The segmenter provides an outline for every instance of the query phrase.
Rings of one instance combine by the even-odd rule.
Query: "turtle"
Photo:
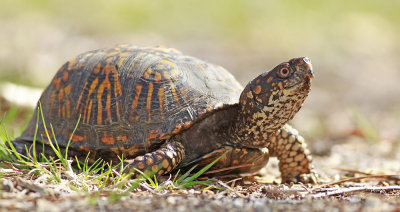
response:
[[[311,80],[314,76],[310,59],[306,57],[293,58],[254,78],[243,88],[230,72],[222,67],[185,54],[178,50],[162,46],[144,47],[129,45],[118,45],[113,47],[89,51],[81,54],[66,62],[58,71],[39,99],[38,105],[26,130],[12,142],[19,152],[26,154],[30,151],[36,133],[36,141],[46,146],[54,139],[63,150],[68,146],[68,154],[72,157],[84,158],[89,154],[92,159],[102,158],[115,164],[124,159],[122,164],[124,173],[132,173],[138,170],[148,174],[163,175],[198,164],[203,166],[221,157],[212,168],[216,173],[231,174],[255,173],[266,165],[270,157],[278,157],[282,183],[316,182],[316,175],[313,168],[311,155],[303,138],[296,130],[287,123],[298,112],[309,93]],[[45,148],[44,155],[54,155],[52,148]],[[46,133],[45,127],[53,129],[54,133]]]

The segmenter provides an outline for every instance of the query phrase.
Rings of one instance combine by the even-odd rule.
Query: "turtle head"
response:
[[[310,84],[313,77],[312,65],[309,59],[305,57],[301,58],[295,58],[280,64],[270,71],[262,74],[250,82],[248,86],[249,91],[246,93],[242,92],[242,98],[245,94],[245,99],[252,98],[257,106],[262,108],[279,106],[279,103],[296,103],[296,101],[290,101],[291,99],[295,100],[297,96],[301,96],[308,93],[310,90]]]
[[[249,83],[247,85],[241,95],[239,103],[241,109],[239,113],[239,124],[243,130],[240,137],[247,137],[255,134],[261,136],[255,140],[265,138],[265,133],[273,133],[282,127],[286,123],[293,118],[295,114],[299,111],[310,90],[311,79],[314,77],[310,60],[305,57],[301,58],[295,58],[280,64],[270,71],[262,74],[257,77]],[[250,137],[245,140],[253,140]]]

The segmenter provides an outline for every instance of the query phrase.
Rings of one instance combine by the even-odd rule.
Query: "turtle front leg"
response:
[[[317,176],[313,169],[312,162],[312,158],[305,142],[303,138],[299,135],[297,130],[286,124],[286,125],[282,127],[276,135],[276,136],[271,138],[268,148],[270,152],[270,156],[273,157],[274,156],[278,158],[279,162],[279,167],[281,174],[282,182],[285,183],[297,182],[310,183],[317,184]]]
[[[123,172],[130,173],[135,172],[135,169],[139,170],[146,174],[146,175],[151,176],[155,175],[157,176],[169,173],[176,168],[178,164],[182,161],[185,156],[184,147],[180,142],[172,141],[173,142],[168,142],[164,144],[157,150],[153,152],[147,153],[142,156],[138,156],[131,160],[125,160],[123,166],[124,167]],[[140,173],[136,173],[135,176],[138,177],[140,176]]]

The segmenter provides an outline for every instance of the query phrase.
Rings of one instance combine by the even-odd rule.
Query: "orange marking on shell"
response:
[[[118,60],[117,65],[117,67],[120,68],[121,67],[123,62],[125,61],[126,57],[122,57]]]
[[[164,71],[163,74],[165,78],[166,79],[170,82],[172,82],[171,77],[168,71]]]
[[[159,136],[156,134],[150,134],[147,139],[147,141],[150,141],[155,139]],[[147,144],[150,145],[150,143]]]
[[[61,102],[63,102],[64,95],[64,91],[65,90],[61,89],[58,95],[58,99],[59,103],[58,106],[58,116],[59,118],[63,117],[61,116],[62,112],[62,106]]]
[[[91,99],[89,103],[88,110],[87,109],[88,113],[86,117],[86,123],[89,123],[90,121],[92,109],[93,102]]]
[[[106,56],[107,57],[111,57],[120,53],[114,49],[113,51],[107,53]],[[112,57],[111,60],[113,59]]]
[[[152,129],[148,131],[150,132],[148,133],[153,133],[151,134],[157,133],[160,131],[156,129]]]
[[[66,106],[67,118],[70,118],[71,113],[70,110],[70,100],[68,99],[67,98],[65,104]]]
[[[256,84],[259,84],[260,82],[260,80],[258,78],[256,81]]]
[[[192,124],[192,122],[188,122],[190,121],[186,122],[185,121],[184,128],[185,129],[191,128],[190,127]]]
[[[106,85],[103,87],[107,88],[108,92],[107,91],[106,108],[107,114],[107,118],[111,124],[112,120],[111,107],[111,82],[109,81],[109,77],[107,72],[106,79],[102,82],[104,83],[101,83]]]
[[[91,94],[94,92],[98,84],[98,78],[95,78],[90,85],[88,92],[88,93],[84,106],[83,123],[86,119],[86,123],[89,123],[90,115],[92,106],[89,102]],[[101,102],[99,103],[98,101],[98,104],[101,104]],[[86,115],[87,114],[89,115]]]
[[[182,130],[182,126],[180,125],[176,125],[176,127],[172,132],[172,134],[176,134],[180,132]]]
[[[94,68],[92,73],[95,74],[99,74],[100,72],[101,64],[99,64]]]
[[[76,70],[86,65],[84,64],[86,63],[78,63],[81,61],[77,60],[80,58],[78,57],[74,57],[76,58],[71,59],[69,62],[68,68],[66,69],[71,70]],[[89,57],[94,54],[93,53],[89,53],[85,55],[81,58],[85,57],[85,58]]]
[[[173,69],[172,71],[171,69],[171,74],[172,78],[176,79],[176,78],[182,74],[182,71],[178,69]]]
[[[164,107],[163,109],[164,101],[164,88],[162,87],[160,87],[158,91],[158,95],[159,101],[160,110],[162,118],[164,118]]]
[[[109,91],[111,90],[111,84],[109,80],[108,74],[106,74],[106,76],[104,80],[99,86],[98,91],[97,89],[98,109],[98,115],[97,117],[98,121],[98,125],[101,125],[102,123],[102,103],[101,105],[102,100],[102,96],[104,92],[106,89]],[[110,123],[112,122],[111,115],[111,93],[109,92],[107,92],[106,103],[105,110],[106,108],[107,115],[107,119]],[[103,72],[105,71],[104,69]]]
[[[148,120],[151,120],[151,100],[153,92],[154,87],[153,83],[150,82],[148,85],[148,90],[146,104],[146,111],[148,116]]]
[[[133,145],[128,148],[120,147],[114,148],[110,148],[110,150],[111,150],[118,153],[119,154],[124,154],[126,156],[135,156],[139,155],[144,154],[144,150],[138,147],[138,145]]]
[[[69,135],[70,138],[71,136],[72,135],[71,141],[72,140],[74,142],[81,142],[86,138],[83,136],[81,136],[74,134],[75,135],[70,134]]]
[[[166,65],[168,65],[172,67],[175,67],[176,65],[176,64],[170,61],[166,60],[160,60],[160,62]]]
[[[62,117],[65,118],[66,116],[66,108],[64,103],[62,106]]]
[[[157,67],[156,65],[155,70],[162,70],[166,69],[164,64],[157,64]],[[159,73],[159,72],[158,71],[158,73]],[[161,73],[160,74],[161,76]]]
[[[120,68],[125,60],[125,59],[132,53],[128,52],[124,51],[126,52],[119,52],[120,59],[118,60],[117,67]]]
[[[86,113],[89,99],[91,95],[96,88],[98,84],[98,78],[95,78],[91,83],[89,88],[88,91],[87,99],[86,100],[82,100],[86,103],[81,102],[83,97],[84,92],[81,92],[81,94],[78,99],[75,109],[75,112],[82,115],[83,112],[83,122],[85,122],[86,118]],[[99,64],[93,69],[92,74],[98,74],[100,70],[100,64]],[[85,82],[83,89],[84,91],[87,87],[89,82]],[[97,104],[100,105],[97,107],[101,108],[101,104]],[[101,123],[101,120],[100,121]]]
[[[114,96],[117,97],[122,96],[122,87],[120,83],[119,76],[118,72],[116,71],[114,67],[111,68],[113,68],[112,73],[114,76]],[[118,122],[120,119],[120,108],[119,101],[116,101],[116,110]]]
[[[143,76],[145,79],[149,79],[150,76],[152,72],[153,71],[149,68],[148,68],[143,75]]]
[[[260,94],[261,90],[262,90],[260,85],[256,86],[256,88],[254,90],[254,91],[256,94]]]
[[[41,135],[42,137],[46,137],[48,139],[52,139],[54,136],[54,134],[50,132],[48,132],[49,136],[47,136],[47,135],[44,131]]]
[[[170,86],[171,86],[171,90],[176,102],[179,104],[180,104],[180,101],[177,93],[175,87],[175,85],[171,83]]]
[[[54,102],[56,98],[56,92],[54,91],[52,91],[50,97],[50,111],[49,109],[50,112],[48,113],[52,114],[53,112]]]
[[[61,83],[61,79],[59,78],[55,78],[52,83],[53,83],[53,85],[57,88],[59,88]]]
[[[183,87],[179,89],[180,93],[186,98],[188,98],[187,92],[186,94],[184,87],[183,89]]]
[[[70,94],[72,86],[71,85],[70,83],[69,85],[65,86],[64,89],[65,94],[68,95]]]
[[[272,81],[273,77],[269,77],[267,80],[267,83],[270,83]]]
[[[80,104],[80,103],[82,99],[83,95],[83,92],[81,92],[81,95],[79,97],[75,107],[75,112],[79,114],[81,114],[82,107],[81,109]],[[83,88],[87,88],[86,87],[88,83],[86,81],[83,87]]]
[[[154,80],[157,82],[159,82],[161,79],[162,78],[161,73],[157,72],[156,74],[155,72]]]
[[[102,143],[109,145],[111,145],[115,144],[115,140],[111,134],[105,133],[101,136],[101,139],[100,139]]]
[[[92,150],[90,148],[83,146],[79,146],[79,149],[85,152],[89,152]]]
[[[172,136],[169,134],[164,133],[160,134],[160,139],[168,139]]]
[[[155,129],[151,129],[153,130],[149,130],[149,135],[147,139],[147,141],[150,141],[158,138],[159,136],[159,131]],[[149,144],[150,146],[150,143]]]
[[[128,137],[124,135],[120,135],[116,137],[118,142],[124,142],[122,143],[128,142]]]
[[[97,104],[98,108],[97,115],[97,124],[100,125],[102,124],[102,106],[101,102],[102,98],[102,94],[104,91],[104,87],[101,85],[100,85],[98,90],[97,91]]]
[[[69,75],[67,71],[64,71],[63,76],[63,81],[65,82],[69,79]]]
[[[136,112],[136,107],[137,109],[139,97],[143,86],[141,84],[137,84],[135,87],[136,93],[131,105],[131,109],[129,119],[131,121],[135,120],[134,119],[134,117],[133,117]],[[138,120],[138,117],[137,118]]]
[[[76,66],[74,66],[78,58],[79,57],[76,57],[72,58],[69,62],[68,66],[68,70],[70,70],[74,68]]]

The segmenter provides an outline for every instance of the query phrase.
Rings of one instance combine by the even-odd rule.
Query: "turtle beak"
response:
[[[303,68],[303,72],[307,73],[306,74],[306,76],[310,81],[313,77],[314,79],[314,74],[312,66],[311,61],[308,57],[304,57],[299,59],[302,61]]]

